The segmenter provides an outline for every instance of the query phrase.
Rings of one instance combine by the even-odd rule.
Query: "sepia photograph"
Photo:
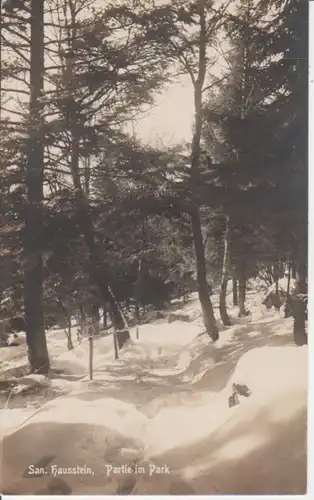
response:
[[[306,495],[308,491],[308,284],[309,44],[309,13],[313,5],[307,0],[0,0],[0,494],[5,495]]]

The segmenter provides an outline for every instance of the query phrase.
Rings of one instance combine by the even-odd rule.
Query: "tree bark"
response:
[[[198,293],[202,311],[204,325],[208,334],[214,342],[219,338],[219,334],[214,315],[212,304],[210,299],[206,275],[206,267],[204,249],[199,213],[198,210],[192,215],[192,226],[196,257],[197,277]]]
[[[107,305],[108,304],[104,303],[103,308],[103,328],[106,329],[108,328],[107,315]]]
[[[93,328],[93,335],[98,336],[100,333],[100,317],[99,310],[98,306],[92,306],[91,311],[92,320]]]
[[[73,347],[72,336],[71,319],[70,317],[68,320],[67,343],[68,350],[73,350],[74,346]]]
[[[307,237],[307,232],[300,230],[299,241],[296,256],[297,256],[296,263],[296,298],[293,302],[294,308],[294,338],[297,345],[302,345],[307,343],[306,326],[306,305],[307,301],[306,299],[308,291],[307,282],[307,262],[308,258]]]
[[[239,317],[241,317],[246,315],[245,303],[246,293],[246,281],[244,277],[242,276],[240,277],[239,278]]]
[[[228,215],[226,218],[226,225],[224,243],[224,253],[222,275],[219,302],[219,307],[221,319],[225,327],[226,326],[231,326],[231,322],[227,312],[226,301],[226,295],[229,276],[230,258],[230,221]]]
[[[198,294],[202,310],[204,325],[209,336],[215,342],[219,337],[219,335],[209,294],[206,272],[205,256],[199,207],[199,203],[195,190],[199,184],[200,143],[201,139],[203,119],[203,108],[202,101],[203,89],[206,73],[206,53],[207,33],[205,11],[205,2],[202,0],[199,3],[200,23],[199,40],[199,52],[198,71],[197,78],[193,78],[194,94],[194,130],[191,151],[191,176],[192,196],[194,207],[191,215],[192,229],[196,259],[197,274]]]
[[[89,372],[90,380],[93,380],[93,344],[93,337],[91,336],[89,336]]]
[[[285,312],[285,318],[291,317],[290,316],[291,313],[290,308],[290,303],[289,305],[290,299],[289,300],[290,295],[290,291],[291,275],[291,261],[289,264],[288,272],[288,276],[286,293],[286,297]]]
[[[85,307],[81,306],[79,308],[80,327],[80,328],[82,336],[86,336],[88,328],[87,319],[84,308]]]
[[[141,322],[141,315],[140,311],[141,303],[143,299],[143,258],[146,239],[147,225],[148,220],[149,219],[145,218],[142,223],[141,236],[142,241],[141,242],[141,249],[138,261],[137,277],[135,295],[136,299],[135,304],[135,310],[136,332],[136,338],[139,339],[139,329]]]
[[[273,302],[275,308],[279,313],[281,305],[281,301],[279,295],[279,280],[281,271],[280,266],[280,262],[278,259],[273,268],[273,272],[275,283],[275,294]]]
[[[305,320],[305,314],[306,306],[305,302],[300,299],[296,294],[295,296],[291,296],[289,300],[291,308],[291,312],[294,319],[293,334],[295,344],[301,346],[307,344],[307,340]]]
[[[112,320],[112,324],[116,331],[117,340],[119,348],[122,348],[125,342],[130,338],[130,334],[128,330],[125,326],[123,316],[120,308],[109,285],[108,277],[103,268],[102,263],[102,258],[96,245],[93,225],[90,216],[89,200],[84,192],[82,185],[79,167],[81,130],[80,117],[76,110],[76,103],[71,92],[68,103],[69,115],[69,121],[68,125],[71,135],[71,158],[70,165],[72,178],[74,186],[77,212],[77,220],[89,254],[91,281],[97,285],[101,294],[103,303],[106,302],[109,308],[109,314]],[[71,42],[70,53],[67,62],[66,72],[70,91],[73,83],[74,70],[73,65],[73,59],[75,51],[74,42],[75,38],[75,34],[70,28],[69,32]],[[71,13],[75,17],[72,20],[72,26],[76,26],[75,14]]]
[[[233,278],[233,304],[234,306],[238,306],[238,283],[236,278]]]
[[[279,279],[277,274],[276,273],[275,280],[275,292],[274,301],[273,299],[274,306],[277,311],[280,311],[281,303],[279,295]]]
[[[113,335],[114,349],[114,358],[116,361],[119,357],[119,352],[117,338],[116,333],[117,332],[113,331]]]
[[[293,332],[295,343],[298,345],[302,345],[307,344],[306,325],[306,302],[305,298],[307,295],[307,252],[306,241],[301,241],[300,246],[296,274],[296,295],[293,299],[292,303],[293,309],[292,314],[294,318],[294,328]]]
[[[41,100],[44,83],[43,79],[44,69],[44,0],[31,0],[31,9],[30,84],[31,92],[30,96],[29,115],[30,119],[26,171],[27,203],[25,210],[24,255],[25,259],[24,278],[24,298],[26,329],[26,334],[30,371],[34,373],[48,374],[50,367],[45,332],[43,308],[43,271],[42,248],[42,215],[44,160],[43,115],[43,105]]]
[[[129,331],[126,326],[124,321],[122,312],[113,294],[109,288],[103,286],[103,293],[109,293],[108,299],[110,310],[110,316],[115,330],[115,334],[117,341],[119,350],[121,349],[127,341],[131,338]]]
[[[142,294],[142,256],[140,256],[138,262],[138,269],[136,287],[136,292],[135,311],[135,315],[134,313],[136,324],[136,338],[139,339],[139,328],[141,320],[140,309],[141,300]]]
[[[238,269],[239,285],[239,317],[245,316],[246,314],[245,304],[246,296],[246,275],[245,256],[243,255],[240,256],[240,261]]]
[[[291,269],[291,275],[292,279],[294,279],[295,281],[296,277],[296,265],[294,257],[292,260]]]
[[[304,294],[308,293],[307,292],[307,282],[306,263],[304,262],[299,262],[298,265],[296,275],[296,289],[297,293]]]

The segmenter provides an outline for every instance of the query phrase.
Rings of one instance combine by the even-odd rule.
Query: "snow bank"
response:
[[[52,475],[33,478],[20,476],[28,467],[50,456],[52,463],[61,467],[72,468],[77,465],[89,467],[95,475],[69,476],[64,478],[74,493],[114,493],[119,487],[121,476],[104,477],[105,464],[118,465],[125,464],[128,459],[122,449],[129,448],[140,463],[165,464],[170,471],[161,478],[145,474],[136,477],[136,493],[168,493],[173,490],[173,483],[177,483],[176,491],[192,486],[197,494],[222,493],[238,494],[271,493],[303,493],[305,488],[306,454],[307,348],[288,347],[255,348],[242,357],[224,389],[220,392],[182,393],[171,396],[153,418],[149,419],[133,405],[91,391],[78,393],[49,402],[20,428],[6,437],[3,442],[3,463],[4,491],[27,494],[47,488]],[[250,398],[240,398],[240,404],[229,409],[228,401],[233,383],[246,384],[252,392]]]
[[[34,413],[34,409],[24,408],[18,408],[14,409],[6,410],[4,409],[0,410],[0,435],[1,439],[6,435],[13,431],[18,427],[24,423],[24,421]]]
[[[300,347],[292,346],[286,346],[284,347],[265,347],[258,349],[253,349],[245,354],[240,360],[228,386],[230,389],[230,383],[233,381],[240,384],[247,384],[254,393],[263,396],[264,393],[268,395],[280,393],[290,392],[296,388],[307,390],[307,378],[308,362],[307,364],[308,351],[307,346]]]
[[[87,492],[114,493],[117,487],[117,477],[113,477],[110,481],[105,476],[105,464],[112,464],[116,465],[125,464],[127,459],[121,451],[125,448],[132,448],[139,457],[142,453],[142,442],[141,438],[145,433],[146,417],[133,406],[111,398],[101,397],[97,395],[83,393],[67,398],[60,398],[44,405],[38,412],[19,429],[5,437],[2,444],[2,466],[3,481],[2,490],[9,493],[30,494],[46,488],[53,477],[52,465],[62,468],[72,469],[78,466],[89,468],[92,472],[88,474],[77,475],[71,474],[61,476],[74,491],[79,493]],[[47,473],[40,476],[30,475],[32,471],[29,466],[39,467],[38,463],[47,463]]]
[[[61,354],[53,350],[51,356],[51,361],[52,369],[67,375],[79,375],[83,376],[89,374],[89,343],[88,338],[84,338],[73,350],[66,351],[64,346]],[[103,338],[94,339],[93,365],[96,370],[105,366],[108,362],[113,361],[113,350],[112,346],[113,344],[112,337],[105,337]]]
[[[140,341],[151,344],[168,345],[183,346],[194,339],[196,336],[204,330],[204,326],[198,327],[194,322],[188,323],[181,321],[177,321],[169,324],[166,322],[159,324],[151,324],[140,326]]]
[[[94,381],[88,381],[88,340],[84,339],[73,351],[65,352],[66,340],[60,332],[53,332],[56,348],[51,350],[52,366],[64,373],[63,381],[72,388],[71,394],[48,402],[28,420],[23,423],[20,415],[12,416],[19,427],[14,429],[8,424],[12,410],[3,414],[7,435],[3,441],[3,490],[14,494],[51,493],[51,465],[65,468],[88,467],[94,474],[69,474],[62,477],[73,494],[111,494],[117,492],[147,494],[273,494],[305,493],[306,476],[307,347],[286,346],[292,338],[292,321],[280,318],[272,311],[261,311],[259,317],[242,318],[231,327],[221,331],[219,341],[213,344],[207,335],[198,336],[203,330],[198,303],[190,302],[181,309],[195,319],[189,323],[177,321],[170,325],[164,320],[140,326],[140,339],[136,340],[135,329],[131,330],[132,339],[120,353],[120,359],[114,362],[112,336],[94,341]],[[134,460],[148,470],[151,464],[166,468],[165,473],[131,475],[127,473],[106,476],[105,465],[120,466],[130,464]],[[240,404],[230,408],[228,400],[231,395],[234,383],[247,385],[252,394],[249,398],[240,397]],[[23,475],[29,466],[45,463],[49,473],[34,477]],[[262,295],[250,290],[248,296],[249,309],[259,311]],[[52,386],[61,382],[53,379]],[[235,317],[238,311],[231,309]]]
[[[208,401],[195,409],[182,408],[174,411],[167,409],[157,415],[152,426],[154,436],[155,458],[170,465],[175,474],[186,480],[193,480],[193,487],[198,494],[304,494],[306,489],[306,425],[307,403],[307,371],[308,353],[306,347],[267,347],[253,350],[242,357],[225,389],[215,396],[208,394]],[[246,384],[252,392],[250,398],[241,398],[239,405],[229,409],[228,402],[233,382]]]

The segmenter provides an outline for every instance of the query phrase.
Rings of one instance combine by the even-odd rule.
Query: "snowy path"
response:
[[[69,468],[82,463],[93,469],[94,475],[62,477],[75,493],[114,493],[131,481],[133,493],[232,493],[303,493],[306,481],[306,451],[307,348],[291,347],[291,322],[272,313],[253,318],[246,324],[239,321],[233,327],[222,330],[220,340],[214,345],[203,332],[199,316],[190,323],[175,322],[170,325],[163,321],[141,327],[139,341],[134,338],[118,361],[112,360],[112,339],[104,338],[95,342],[95,369],[93,382],[87,378],[88,356],[87,342],[77,346],[74,351],[53,356],[53,366],[64,371],[63,378],[54,380],[53,384],[68,384],[69,394],[46,403],[31,419],[14,431],[6,425],[8,435],[3,442],[3,472],[4,490],[14,493],[50,492],[51,475],[30,478],[22,474],[30,465],[50,456],[53,464]],[[128,448],[146,473],[105,475],[106,465],[122,466],[131,462],[125,452]],[[229,409],[228,400],[233,382],[247,384],[252,391],[252,397],[242,399],[240,405]],[[149,472],[157,465],[167,468],[161,475]],[[7,423],[11,410],[3,414]]]

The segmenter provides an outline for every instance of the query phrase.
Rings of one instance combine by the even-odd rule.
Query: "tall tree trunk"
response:
[[[138,262],[138,269],[136,287],[136,293],[135,310],[136,332],[136,338],[139,339],[139,328],[141,321],[140,307],[141,303],[142,291],[142,256],[140,255]]]
[[[296,280],[296,263],[294,258],[292,258],[291,269],[291,275],[292,279]]]
[[[238,282],[236,278],[233,278],[233,304],[234,306],[238,306]]]
[[[295,344],[301,346],[307,344],[307,339],[305,323],[305,319],[306,303],[302,301],[298,295],[293,295],[295,296],[290,296],[289,302],[292,316],[294,317],[293,334]]]
[[[92,305],[91,310],[91,316],[93,328],[93,335],[98,336],[100,333],[100,317],[99,310],[98,306],[96,306]]]
[[[245,257],[246,256],[242,255],[240,257],[240,261],[238,269],[239,285],[239,317],[245,316],[246,314],[245,304],[246,296],[246,270]]]
[[[304,294],[308,293],[307,292],[307,282],[306,263],[304,262],[299,262],[298,265],[296,275],[296,283],[297,293]]]
[[[93,380],[93,353],[94,345],[93,336],[89,336],[88,341],[89,339],[89,370],[90,380]]]
[[[280,297],[279,294],[279,281],[278,274],[276,274],[275,277],[275,295],[273,298],[273,304],[275,308],[278,312],[280,311],[281,303]]]
[[[48,374],[50,367],[45,332],[43,309],[43,271],[42,248],[42,213],[43,191],[44,152],[43,121],[43,105],[41,100],[43,88],[44,60],[44,0],[31,0],[31,12],[30,81],[29,132],[27,158],[26,173],[27,199],[28,203],[25,209],[24,255],[25,259],[24,280],[24,299],[26,326],[26,336],[28,348],[28,356],[30,367],[30,371],[43,374]]]
[[[115,333],[119,349],[121,349],[124,345],[131,337],[128,329],[125,323],[121,309],[112,292],[110,288],[103,285],[102,289],[104,294],[110,293],[108,294],[107,299],[110,309],[110,313],[111,320],[115,330]]]
[[[224,243],[224,253],[222,275],[219,302],[219,307],[221,319],[225,326],[231,326],[231,322],[227,312],[226,301],[226,295],[229,276],[230,258],[230,220],[228,216],[226,218],[226,225]]]
[[[206,275],[206,267],[204,249],[199,213],[198,210],[192,215],[192,226],[196,257],[197,276],[198,294],[201,305],[204,325],[208,334],[214,342],[219,338],[218,330],[215,319],[212,304],[210,299]]]
[[[306,302],[305,298],[307,294],[307,250],[304,244],[306,242],[301,242],[300,247],[301,247],[298,262],[296,276],[296,294],[293,298],[292,303],[292,314],[294,318],[294,328],[293,330],[294,340],[297,345],[302,345],[307,344],[306,325]]]
[[[239,276],[239,317],[245,316],[246,314],[245,304],[246,292],[246,281],[244,276]]]
[[[278,259],[275,264],[273,270],[274,277],[275,281],[275,294],[273,302],[275,308],[279,313],[281,305],[281,301],[279,295],[279,287],[280,267],[280,263],[279,259]]]
[[[68,124],[71,135],[71,160],[70,165],[72,178],[74,186],[77,212],[77,220],[89,254],[91,281],[97,285],[101,294],[103,303],[106,302],[109,308],[109,314],[112,320],[112,324],[116,331],[117,341],[119,348],[122,348],[125,342],[130,338],[130,334],[125,325],[122,313],[120,308],[109,285],[108,277],[103,268],[102,262],[102,258],[96,245],[93,225],[90,216],[90,212],[89,201],[87,195],[84,191],[82,185],[79,165],[80,153],[80,118],[79,114],[76,110],[76,103],[73,97],[74,91],[72,95],[71,91],[68,103],[69,113],[69,122]],[[74,42],[76,38],[76,33],[73,27],[77,25],[76,14],[71,10],[72,19],[71,24],[72,28],[69,28],[69,34],[71,42],[67,63],[66,72],[70,92],[73,84],[74,68],[74,63],[73,59],[75,52]]]
[[[73,350],[74,346],[73,347],[72,336],[72,331],[71,318],[72,317],[68,318],[68,322],[67,339],[67,344],[68,350]]]
[[[130,339],[130,334],[125,324],[121,309],[115,298],[113,293],[108,285],[108,279],[102,267],[102,263],[97,250],[95,246],[93,230],[89,218],[89,214],[84,210],[80,217],[82,230],[85,238],[85,242],[90,254],[91,270],[91,277],[93,282],[98,286],[103,299],[108,304],[111,321],[113,326],[116,331],[116,336],[119,349],[122,348],[126,341]]]
[[[116,361],[119,357],[119,351],[117,339],[116,333],[117,332],[113,331],[113,335],[114,349],[114,358]]]
[[[108,328],[107,315],[107,305],[108,304],[104,303],[103,308],[103,328],[106,329]]]
[[[203,106],[202,101],[203,89],[206,73],[206,54],[207,34],[205,10],[205,0],[199,2],[200,23],[199,40],[199,52],[198,71],[197,78],[193,79],[194,93],[194,130],[191,151],[191,177],[192,195],[194,207],[191,214],[192,230],[195,249],[197,273],[198,292],[202,310],[204,325],[209,336],[214,342],[219,338],[219,334],[214,315],[212,304],[210,299],[207,281],[204,245],[201,227],[201,222],[197,189],[200,184],[199,168],[200,158],[200,145],[203,121]]]
[[[80,329],[82,336],[85,336],[87,333],[87,320],[84,308],[85,307],[81,306],[79,308],[79,313]]]
[[[141,245],[141,249],[138,261],[137,279],[136,284],[135,297],[136,295],[135,309],[136,331],[136,338],[139,339],[139,329],[141,321],[141,316],[140,311],[141,303],[143,295],[143,255],[145,246],[147,229],[147,218],[145,218],[142,223],[141,236],[142,240]]]
[[[290,304],[289,306],[290,298],[289,300],[290,294],[291,275],[291,262],[289,262],[288,275],[287,285],[286,294],[285,313],[285,318],[291,317],[290,316],[290,312],[291,314],[290,308]]]

